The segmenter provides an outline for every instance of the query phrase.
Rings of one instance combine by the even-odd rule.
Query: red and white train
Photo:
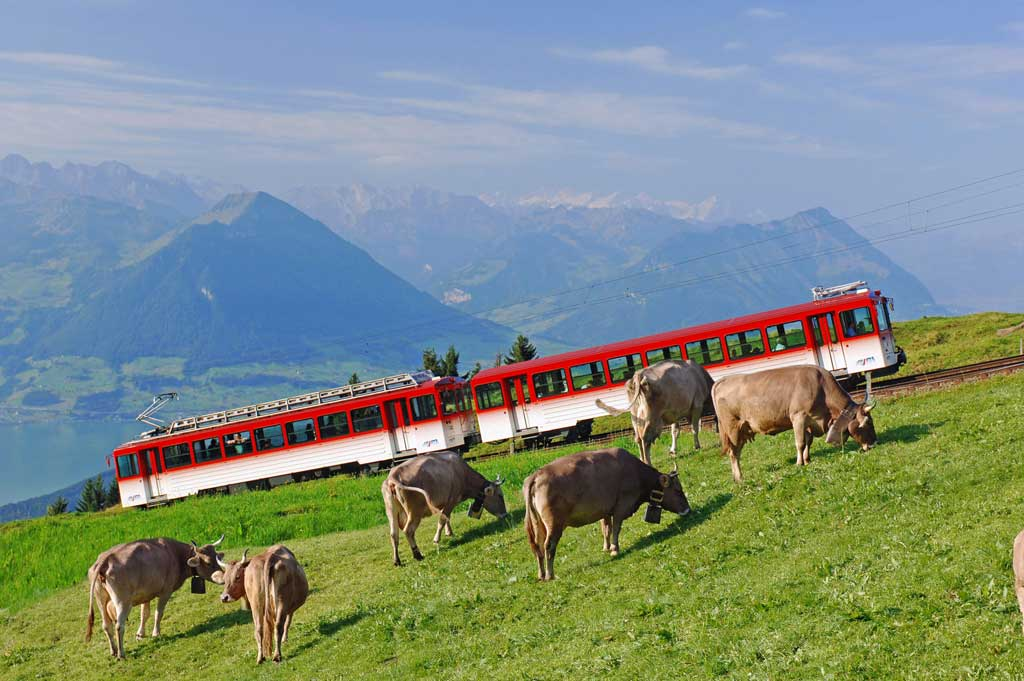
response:
[[[303,474],[355,470],[425,452],[462,448],[475,432],[468,382],[460,378],[437,378],[428,372],[401,375],[175,421],[164,427],[150,416],[171,394],[159,397],[139,419],[158,427],[115,449],[112,455],[123,507],[152,505],[205,491],[228,490],[237,485],[279,481]]]
[[[691,359],[705,365],[713,377],[791,365],[814,364],[827,369],[841,379],[855,380],[894,373],[907,359],[895,343],[888,313],[889,299],[857,282],[829,289],[815,289],[812,302],[713,323],[580,350],[481,371],[468,382],[458,377],[435,378],[428,372],[405,374],[162,424],[151,415],[170,395],[161,396],[138,418],[156,428],[116,448],[112,455],[123,507],[152,505],[205,491],[228,490],[241,485],[273,483],[313,474],[353,471],[425,452],[464,448],[475,441],[496,441],[516,437],[547,439],[561,435],[572,437],[589,435],[593,419],[607,414],[595,405],[597,398],[614,407],[626,408],[623,385],[638,369],[666,359]]]
[[[814,364],[830,371],[838,378],[853,381],[894,373],[907,359],[895,342],[888,312],[889,300],[878,291],[871,292],[863,281],[825,289],[814,289],[812,302],[712,323],[483,370],[471,379],[481,439],[486,442],[518,437],[588,436],[594,418],[607,414],[594,404],[597,399],[622,410],[628,406],[623,385],[638,369],[666,359],[691,359],[705,366],[713,378],[792,365]]]

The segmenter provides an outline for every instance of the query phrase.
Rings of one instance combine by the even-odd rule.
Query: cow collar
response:
[[[470,518],[479,519],[482,514],[482,509],[485,497],[483,490],[478,495],[473,498],[473,501],[468,511],[468,515]]]

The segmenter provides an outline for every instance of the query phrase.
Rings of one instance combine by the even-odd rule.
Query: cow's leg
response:
[[[545,577],[545,570],[544,547],[546,539],[546,528],[539,516],[529,505],[528,499],[524,523],[527,535],[529,545],[537,560],[538,564],[538,579],[543,581]]]
[[[124,634],[127,620],[131,607],[130,601],[128,602],[119,602],[115,604],[116,610],[116,618],[117,636],[118,652],[117,657],[120,659],[125,659],[124,648]]]
[[[699,435],[701,424],[701,419],[703,410],[702,407],[694,406],[689,416],[691,427],[693,431],[694,441],[694,450],[701,450]]]
[[[289,613],[285,619],[284,630],[283,634],[282,643],[286,643],[288,638],[288,634],[290,629],[292,618],[293,613]]]
[[[546,561],[545,579],[554,581],[555,577],[553,567],[558,543],[564,530],[564,526],[554,523],[547,527],[547,536],[544,545]]]
[[[158,596],[154,616],[154,622],[152,636],[156,637],[160,636],[160,625],[165,608],[170,598],[170,594]]]
[[[145,628],[150,612],[150,602],[141,603],[141,615],[139,627],[136,633],[136,640],[142,640],[145,636]]]
[[[257,646],[257,654],[256,663],[260,665],[265,659],[263,647],[263,628],[262,607],[255,603],[251,603],[251,609],[254,625],[254,634]]]
[[[453,536],[453,531],[451,523],[451,513],[450,511],[446,514],[447,516],[445,526],[445,532],[446,536],[451,537]]]
[[[728,442],[726,449],[731,462],[732,473],[735,483],[740,484],[743,482],[740,462],[741,447],[733,444],[725,438],[722,439]]]
[[[435,544],[439,544],[441,534],[442,530],[445,530],[448,537],[452,536],[450,525],[450,516],[454,509],[454,507],[444,506],[439,514],[438,525],[433,541]]]
[[[108,642],[111,656],[117,657],[116,636],[115,638],[114,624],[116,620],[116,611],[105,589],[102,586],[97,594],[102,617],[102,627]]]
[[[659,434],[660,428],[658,429],[651,428],[642,440],[641,445],[641,451],[642,459],[646,464],[651,465],[652,459],[653,444]]]
[[[423,560],[423,556],[418,547],[415,535],[417,529],[422,519],[423,518],[410,514],[408,521],[405,526],[404,532],[413,554],[414,560]]]
[[[611,517],[601,518],[600,522],[603,539],[603,551],[610,551],[610,527]]]
[[[807,463],[805,441],[807,436],[808,426],[807,422],[803,414],[797,414],[792,417],[792,423],[795,437],[796,457],[796,465],[804,465]]]
[[[278,599],[275,611],[276,616],[274,624],[275,628],[274,651],[273,661],[277,663],[281,662],[281,645],[285,636],[287,617],[283,611],[284,602],[279,598]]]
[[[620,515],[612,515],[610,524],[611,544],[610,554],[613,558],[619,555],[619,535],[623,519]]]
[[[676,449],[678,433],[678,426],[676,422],[672,422],[670,429],[671,433],[671,444],[669,452],[672,456],[676,456]]]
[[[804,457],[804,464],[808,464],[811,447],[814,437],[812,432],[808,430],[805,435],[804,450],[803,459]]]

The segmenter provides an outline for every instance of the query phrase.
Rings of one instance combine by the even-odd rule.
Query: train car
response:
[[[227,490],[239,485],[263,485],[300,475],[356,470],[426,452],[464,448],[476,434],[468,382],[458,377],[435,378],[429,371],[398,375],[347,386],[179,420],[165,426],[151,416],[173,393],[161,396],[138,418],[156,428],[114,449],[112,456],[123,507],[151,505],[211,490]]]
[[[594,403],[598,399],[623,410],[628,406],[623,385],[638,369],[666,359],[690,359],[703,365],[715,379],[733,374],[794,365],[818,365],[848,383],[894,373],[907,359],[895,342],[889,316],[890,300],[877,291],[870,291],[863,281],[834,287],[813,289],[811,302],[746,316],[575,351],[481,371],[471,379],[481,439],[487,442],[516,437],[545,439],[559,435],[588,437],[593,419],[607,414]]]

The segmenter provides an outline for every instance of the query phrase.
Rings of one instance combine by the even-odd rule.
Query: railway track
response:
[[[871,392],[873,396],[895,396],[936,389],[1024,370],[1024,355],[1016,355],[952,368],[893,378],[872,383]],[[472,458],[476,460],[482,460],[509,455],[515,451],[543,451],[564,447],[569,441],[561,441],[555,443],[537,447],[522,446],[506,451],[487,453]],[[591,444],[608,444],[621,437],[632,435],[632,428],[626,428],[598,434],[576,441]],[[714,417],[706,414],[701,421],[702,430],[714,429]],[[855,399],[863,399],[866,391],[862,387],[850,392]]]

